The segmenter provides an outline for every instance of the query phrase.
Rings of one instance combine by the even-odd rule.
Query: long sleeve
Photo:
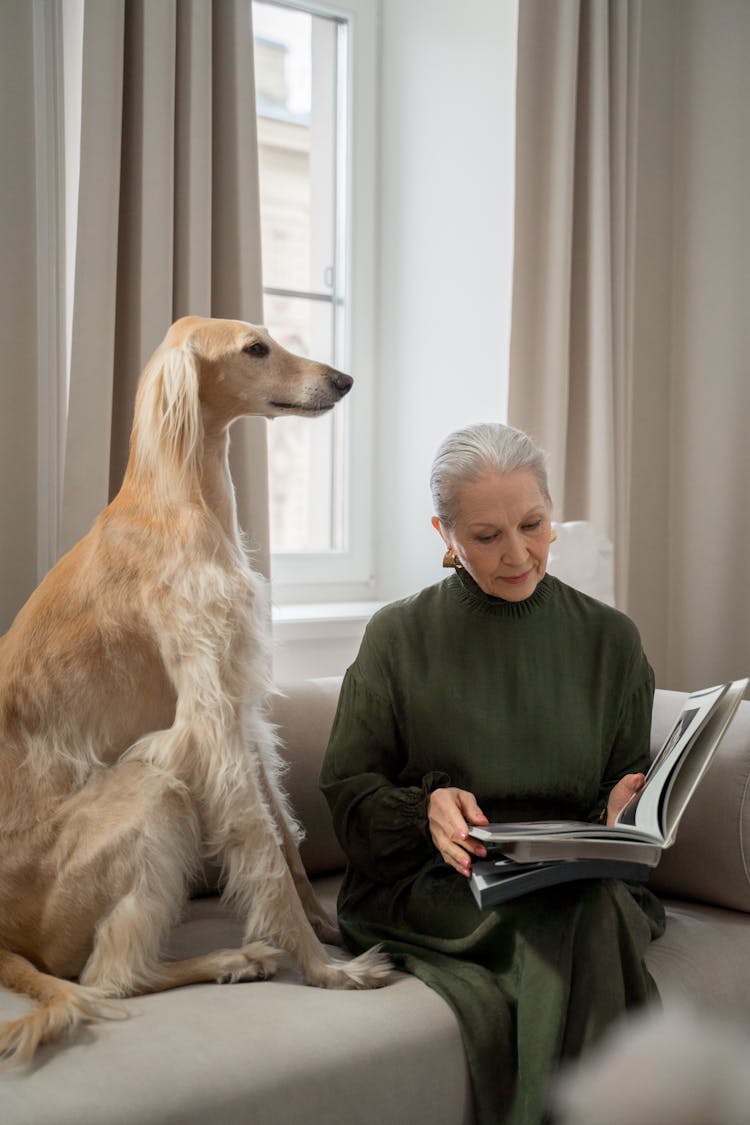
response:
[[[650,736],[654,691],[654,673],[638,643],[638,650],[634,656],[632,673],[628,680],[613,742],[602,780],[596,806],[590,815],[590,819],[598,819],[606,810],[610,791],[625,774],[647,771],[650,759]]]
[[[432,789],[450,783],[447,774],[437,772],[427,774],[420,785],[399,784],[399,777],[405,763],[397,721],[389,700],[375,692],[356,664],[345,675],[330,741],[321,772],[321,788],[330,806],[335,832],[353,867],[375,883],[389,883],[415,872],[435,853],[427,825],[427,798]]]

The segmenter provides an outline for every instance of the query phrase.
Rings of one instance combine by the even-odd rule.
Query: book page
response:
[[[623,808],[617,818],[616,825],[630,825],[650,835],[666,840],[666,826],[663,818],[665,794],[674,777],[675,772],[681,768],[704,727],[708,716],[726,691],[728,684],[690,694],[675,725],[655,757],[646,775],[644,786]]]
[[[627,860],[651,866],[657,865],[662,853],[662,846],[655,842],[647,843],[637,837],[623,838],[624,833],[605,828],[593,837],[545,837],[537,836],[503,843],[500,847],[503,854],[509,858],[521,863],[536,861],[568,860],[590,858]]]
[[[665,846],[671,844],[675,836],[679,821],[695,790],[708,767],[718,744],[734,715],[743,695],[747,681],[730,684],[720,704],[708,718],[693,748],[681,767],[670,780],[662,796],[662,821],[664,826]]]
[[[468,834],[486,843],[502,847],[507,842],[544,840],[549,841],[578,840],[617,840],[632,841],[636,840],[659,845],[660,837],[652,837],[639,829],[628,825],[608,826],[596,822],[582,821],[546,821],[540,821],[492,823],[484,827],[471,826]]]

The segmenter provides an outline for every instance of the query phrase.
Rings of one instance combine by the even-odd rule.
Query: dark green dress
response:
[[[401,967],[421,978],[449,1002],[459,1018],[473,1083],[478,1122],[535,1125],[545,1118],[548,1082],[561,1058],[578,1055],[624,1009],[656,997],[656,988],[642,961],[648,942],[664,930],[663,908],[647,889],[613,880],[573,883],[540,891],[484,912],[476,907],[466,879],[443,862],[427,828],[426,801],[433,788],[450,784],[471,791],[490,820],[598,818],[612,786],[625,774],[647,766],[654,681],[635,626],[627,617],[546,575],[529,599],[516,604],[485,595],[464,570],[416,595],[382,609],[370,622],[356,660],[346,674],[320,781],[349,863],[339,899],[340,926],[350,948],[357,953],[380,941]]]

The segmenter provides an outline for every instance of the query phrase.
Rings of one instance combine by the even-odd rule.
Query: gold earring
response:
[[[456,570],[463,569],[463,566],[454,551],[450,548],[448,548],[444,555],[442,564],[443,568]]]
[[[552,543],[556,541],[558,537],[557,532],[553,529],[551,532],[550,539],[550,543]]]

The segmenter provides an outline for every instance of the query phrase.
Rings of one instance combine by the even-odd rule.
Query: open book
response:
[[[640,791],[623,807],[612,826],[576,821],[542,821],[494,824],[469,829],[471,835],[485,843],[491,851],[488,860],[473,863],[472,888],[478,902],[479,880],[493,879],[496,885],[507,882],[505,899],[526,892],[522,877],[525,873],[529,890],[574,878],[601,877],[643,878],[659,861],[662,851],[673,843],[679,822],[739,705],[749,681],[744,679],[691,693],[674,726],[652,762]],[[594,863],[611,862],[607,872],[584,874],[584,860]],[[513,893],[510,878],[518,877],[517,890]],[[618,864],[632,866],[628,875]]]

